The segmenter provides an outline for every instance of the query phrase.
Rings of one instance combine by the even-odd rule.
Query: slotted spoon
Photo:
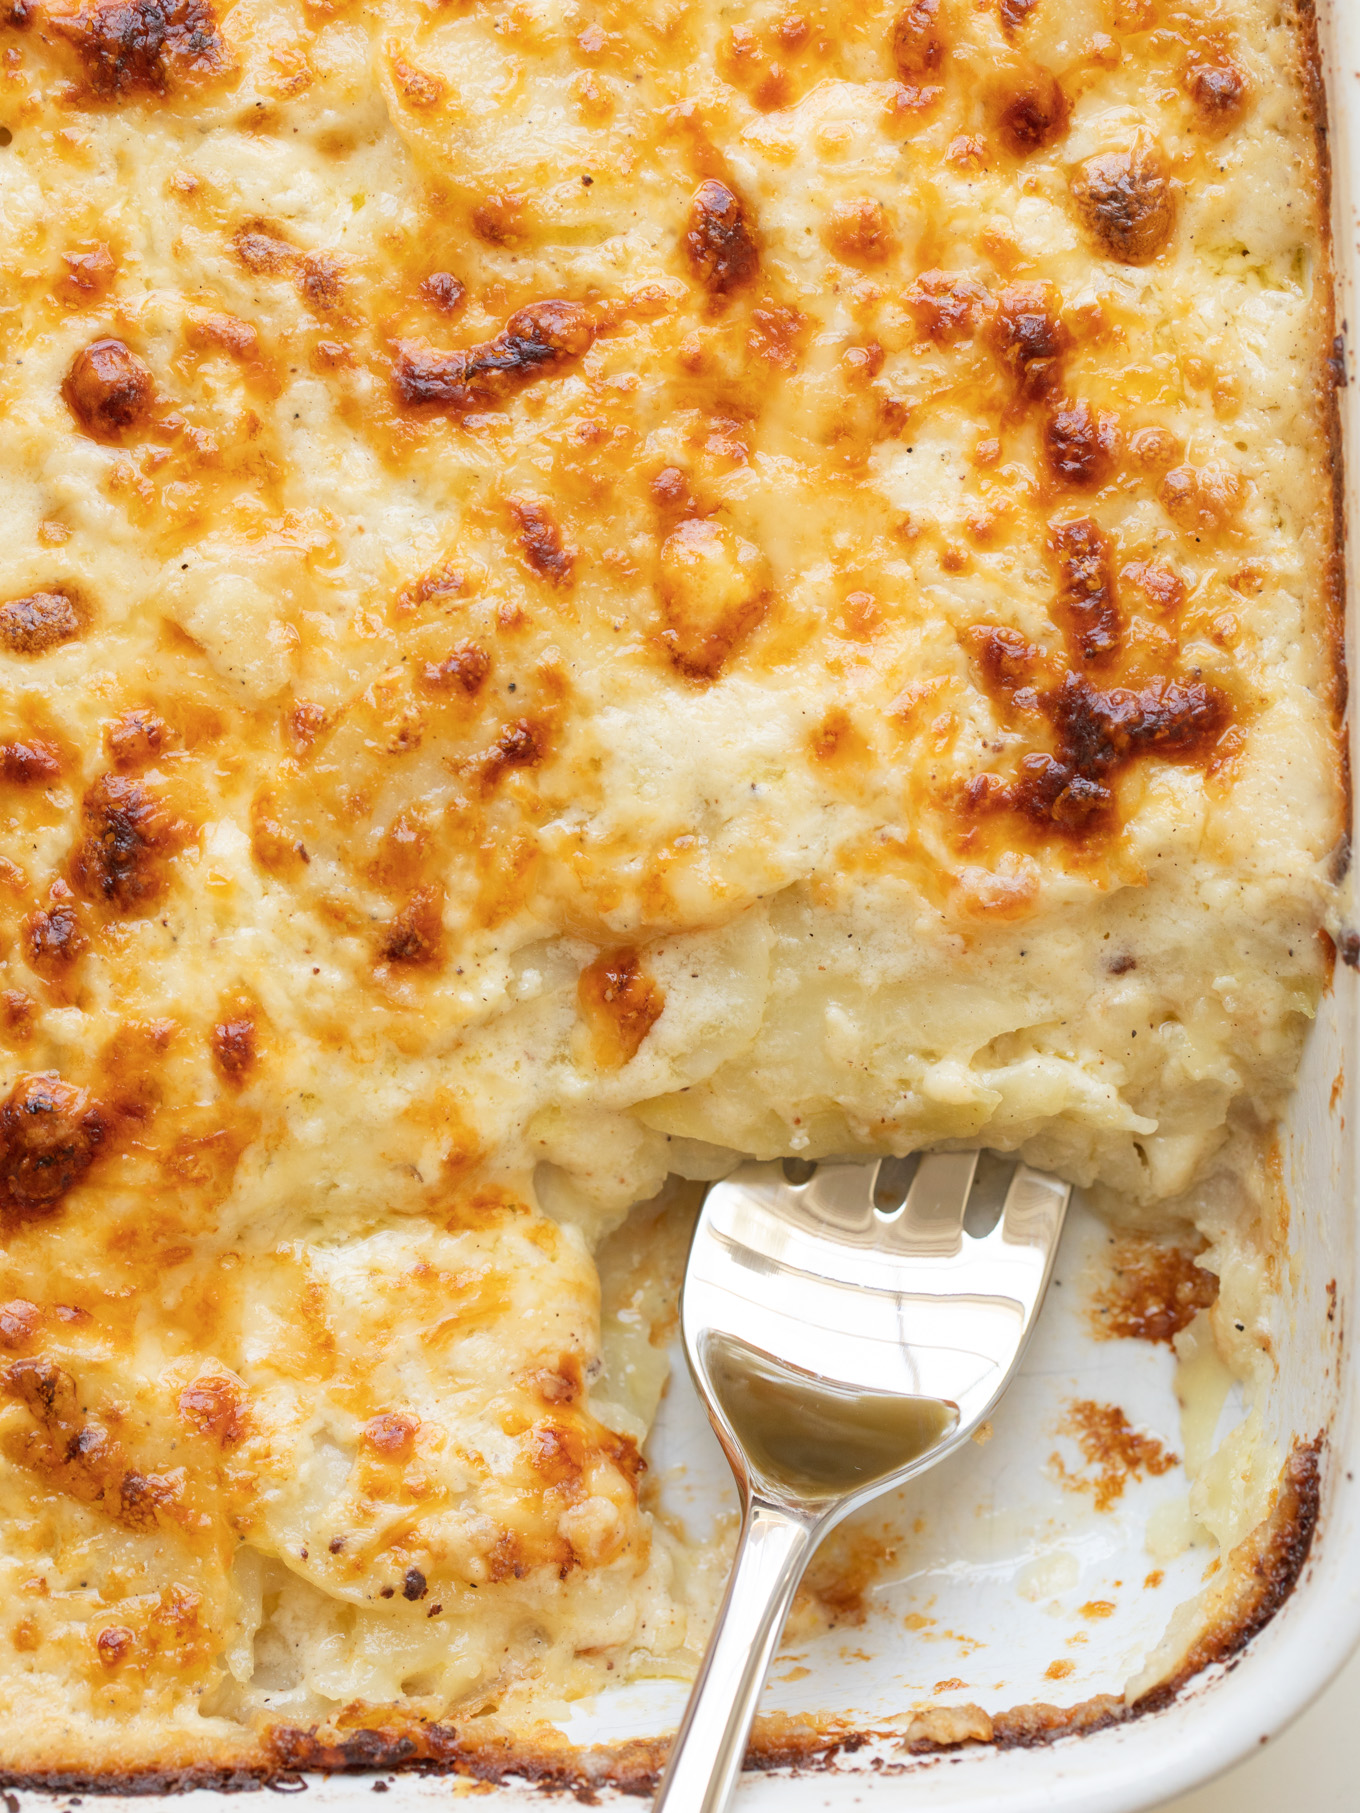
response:
[[[736,1785],[756,1705],[794,1593],[817,1542],[847,1513],[932,1466],[970,1436],[998,1402],[1023,1352],[1046,1290],[1071,1186],[998,1155],[973,1151],[864,1163],[750,1162],[710,1189],[692,1239],[680,1315],[689,1366],[738,1483],[744,1520],[728,1589],[654,1804],[654,1813],[725,1813]]]

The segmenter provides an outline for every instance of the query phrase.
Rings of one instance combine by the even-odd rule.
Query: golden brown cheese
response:
[[[736,1153],[867,1151],[982,1139],[1167,1214],[1233,1131],[1274,1113],[1328,967],[1321,927],[1341,828],[1328,257],[1307,23],[1256,0],[875,1],[324,6],[270,0],[20,0],[2,16],[0,380],[6,532],[0,540],[1,1376],[0,1729],[7,1768],[140,1767],[268,1757],[271,1728],[336,1731],[496,1709],[512,1730],[621,1665],[674,1668],[702,1638],[639,1496],[641,1442],[660,1386],[654,1287],[598,1285],[591,1244],[669,1175],[718,1176]]]

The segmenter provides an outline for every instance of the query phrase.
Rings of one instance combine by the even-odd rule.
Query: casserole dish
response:
[[[1346,1461],[1354,1436],[1342,1346],[1355,1269],[1350,1232],[1354,975],[1340,967],[1323,1003],[1283,1135],[1280,1165],[1283,1324],[1275,1329],[1275,1381],[1252,1413],[1291,1469],[1230,1619],[1195,1632],[1185,1666],[1142,1675],[1152,1692],[1140,1702],[1135,1682],[1177,1607],[1213,1581],[1214,1563],[1184,1535],[1186,1478],[1173,1454],[1199,1462],[1245,1410],[1216,1374],[1149,1341],[1091,1341],[1088,1277],[1100,1270],[1107,1232],[1089,1213],[1074,1215],[1046,1325],[990,1442],[965,1454],[892,1522],[862,1525],[841,1556],[838,1618],[816,1637],[792,1628],[772,1686],[763,1758],[793,1773],[743,1790],[750,1805],[832,1806],[916,1793],[926,1805],[1130,1807],[1150,1803],[1229,1761],[1300,1705],[1344,1654],[1357,1622]],[[684,1683],[658,1680],[550,1707],[541,1752],[516,1753],[522,1784],[492,1756],[478,1759],[501,1806],[521,1806],[544,1785],[614,1796],[638,1791],[655,1764],[657,1736],[675,1722]],[[699,1533],[723,1510],[720,1466],[678,1376],[649,1453],[664,1507]],[[397,373],[420,405],[463,409],[466,374],[512,356],[534,368],[575,357],[583,322],[549,303],[459,364],[409,363]],[[336,274],[251,219],[233,235],[233,258],[250,279],[294,285],[309,309],[333,306]],[[535,505],[517,498],[508,507],[535,584],[568,586],[572,561]],[[636,964],[584,974],[604,1002],[633,1000],[633,1050],[661,1011],[660,997]],[[420,966],[439,946],[439,918],[401,910],[380,945],[384,964]],[[104,845],[96,846],[74,879],[127,915],[138,904],[136,862],[96,862]],[[512,724],[481,770],[487,794],[542,753],[527,729]],[[708,682],[709,643],[688,645],[673,622],[659,640],[686,683]],[[276,865],[310,865],[313,859],[261,810],[257,847]],[[427,680],[434,692],[476,694],[486,676],[466,651]],[[169,598],[190,642],[213,629],[187,582]],[[234,1004],[213,1049],[218,1069],[234,1079],[243,1068]],[[399,1745],[356,1745],[321,1762],[362,1767],[405,1760]],[[267,698],[293,654],[285,638],[246,680]],[[312,1781],[312,1792],[338,1804],[374,1785],[337,1776]],[[314,1754],[282,1744],[272,1782],[286,1787]],[[407,1775],[379,1783],[414,1800],[452,1789]],[[656,1133],[684,1136],[676,1103],[649,1102]],[[714,538],[677,530],[676,558],[713,554]],[[713,277],[724,223],[714,203],[703,213]],[[1338,69],[1354,66],[1342,38],[1353,22],[1327,20]],[[399,78],[418,113],[435,93],[410,72]],[[324,727],[324,713],[294,722],[300,746]],[[428,1583],[410,1570],[401,1596],[414,1604]],[[1089,1413],[1118,1402],[1118,1426]],[[117,1628],[111,1668],[133,1632]],[[1351,220],[1342,171],[1338,219]],[[541,976],[515,976],[529,996]],[[112,836],[114,795],[102,800]]]

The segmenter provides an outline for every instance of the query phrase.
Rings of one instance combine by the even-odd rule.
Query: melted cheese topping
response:
[[[267,1723],[536,1710],[631,1655],[682,1664],[697,1640],[637,1492],[664,1309],[636,1251],[606,1267],[605,1344],[592,1242],[669,1175],[718,1176],[736,1153],[812,1155],[984,1140],[1150,1207],[1184,1192],[1237,1123],[1273,1112],[1327,969],[1320,928],[1340,826],[1325,219],[1301,32],[1268,5],[1182,0],[690,4],[324,5],[278,0],[22,0],[5,15],[0,184],[6,533],[0,540],[3,1032],[0,1491],[0,1709],[9,1766],[88,1766],[93,1729],[104,1765],[253,1754]]]

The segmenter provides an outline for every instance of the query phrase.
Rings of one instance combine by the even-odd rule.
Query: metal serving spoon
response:
[[[818,1541],[847,1513],[932,1466],[970,1436],[995,1405],[1018,1365],[1047,1286],[1071,1186],[994,1154],[971,1151],[865,1164],[748,1163],[710,1189],[693,1238],[682,1296],[681,1319],[688,1362],[743,1497],[743,1525],[728,1589],[654,1804],[654,1813],[722,1813],[730,1804],[763,1684],[795,1590]]]

